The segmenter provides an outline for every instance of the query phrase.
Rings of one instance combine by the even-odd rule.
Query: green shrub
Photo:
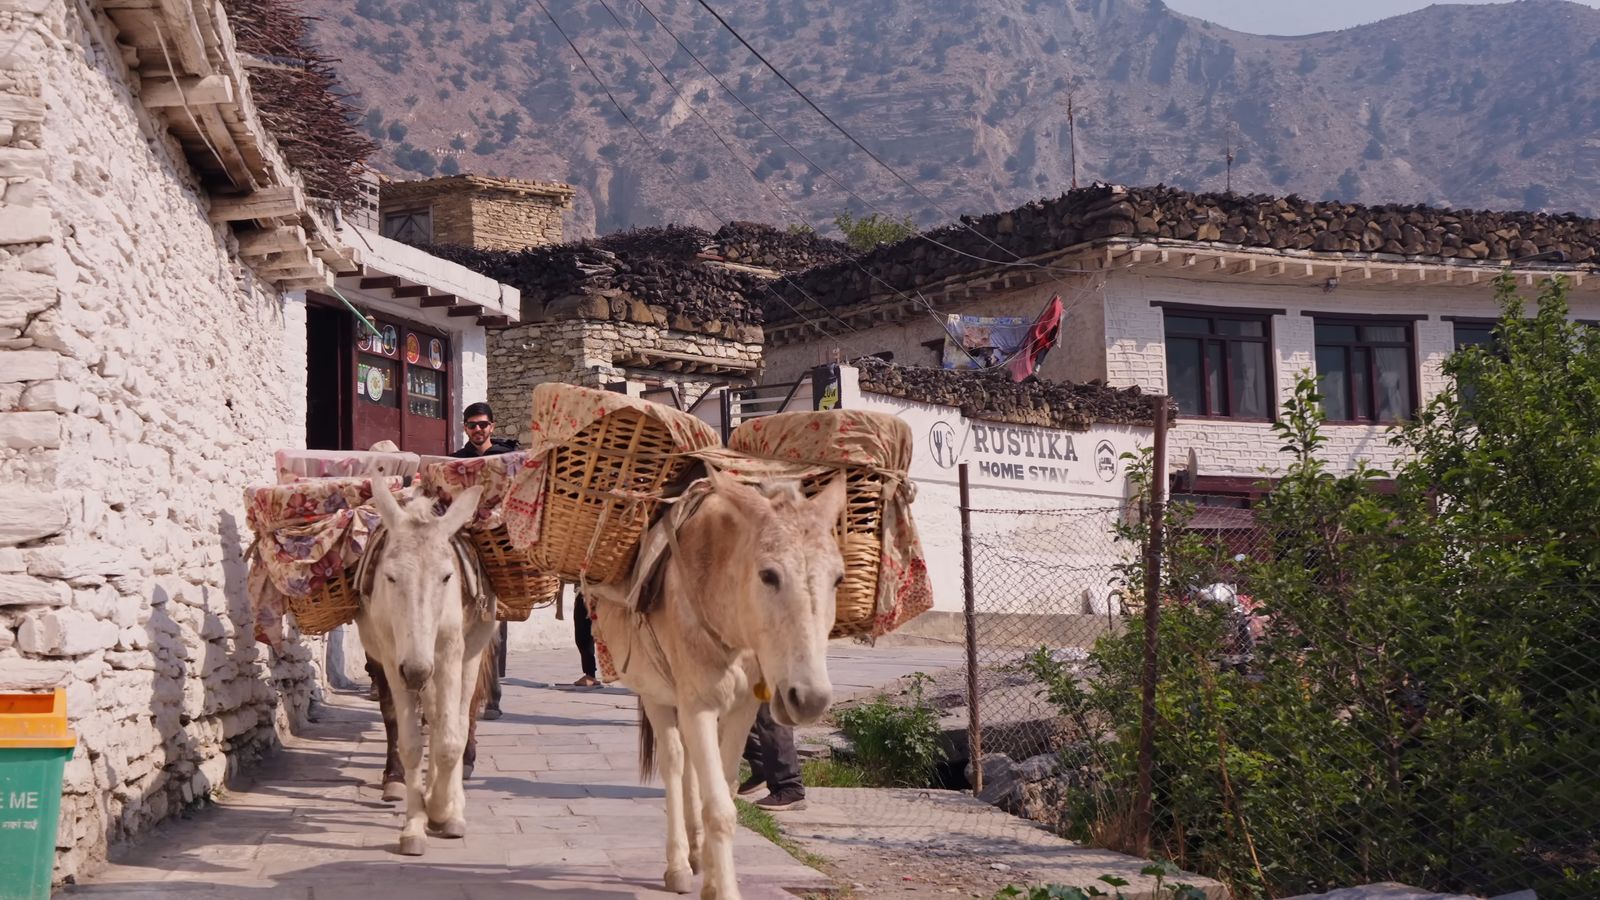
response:
[[[939,718],[937,710],[923,697],[923,685],[929,678],[924,673],[915,673],[909,691],[909,704],[901,705],[882,695],[867,703],[836,713],[841,730],[853,744],[856,761],[879,782],[887,785],[924,786],[928,784],[934,766],[941,760]]]

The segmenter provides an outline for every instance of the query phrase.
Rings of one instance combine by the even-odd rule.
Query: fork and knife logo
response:
[[[939,421],[932,426],[929,433],[929,439],[932,455],[936,464],[942,468],[951,468],[956,465],[959,452],[959,445],[955,431],[947,422]]]

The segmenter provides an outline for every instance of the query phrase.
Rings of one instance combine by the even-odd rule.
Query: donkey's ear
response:
[[[478,510],[480,500],[485,490],[484,485],[474,485],[461,492],[455,499],[441,520],[451,533],[459,530],[474,518]]]
[[[390,479],[383,477],[376,477],[371,480],[371,484],[374,504],[384,524],[392,529],[403,517],[402,508],[390,489]]]
[[[844,513],[847,500],[847,476],[840,474],[833,478],[826,487],[811,499],[811,506],[822,522],[830,526],[841,518]]]

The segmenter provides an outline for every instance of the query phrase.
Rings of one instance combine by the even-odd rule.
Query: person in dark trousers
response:
[[[519,448],[515,440],[493,438],[495,423],[492,408],[485,402],[478,402],[468,405],[463,414],[463,425],[467,442],[451,456],[457,458],[472,458],[509,453]],[[502,691],[500,681],[506,674],[508,631],[507,622],[500,621],[496,638],[497,643],[496,670],[490,686],[490,695],[482,715],[484,720],[494,720],[502,717],[501,702]]]
[[[767,704],[762,704],[747,740],[743,756],[750,766],[752,775],[737,787],[740,795],[755,794],[765,784],[768,795],[754,802],[757,807],[772,812],[805,809],[806,803],[801,767],[796,748],[793,729],[776,723]]]
[[[580,661],[583,674],[573,685],[583,688],[599,687],[600,683],[597,678],[597,666],[592,627],[588,609],[583,594],[580,592],[575,595],[574,610],[574,624],[575,642],[580,654]]]

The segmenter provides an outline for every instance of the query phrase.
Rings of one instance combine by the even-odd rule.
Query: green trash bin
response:
[[[67,726],[65,690],[59,688],[52,694],[0,694],[0,900],[50,900],[51,886],[63,772],[66,761],[73,755],[76,739]]]

